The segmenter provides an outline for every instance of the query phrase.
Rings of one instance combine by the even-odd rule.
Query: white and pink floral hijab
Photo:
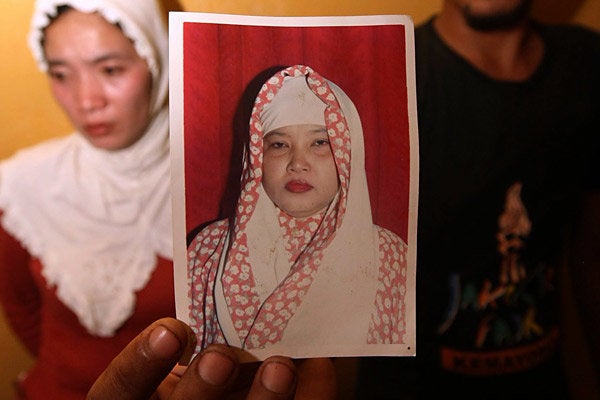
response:
[[[377,229],[373,224],[364,161],[363,131],[358,113],[350,98],[338,87],[307,66],[295,65],[277,73],[264,84],[256,99],[251,117],[249,145],[245,153],[240,195],[235,216],[230,227],[222,221],[207,228],[201,244],[191,250],[189,263],[192,288],[191,324],[200,330],[209,329],[214,341],[224,341],[249,351],[260,358],[262,349],[300,357],[324,354],[320,345],[326,345],[330,354],[339,354],[350,345],[366,344],[377,291],[381,284],[378,276],[380,259]],[[300,220],[289,216],[275,206],[261,185],[264,134],[279,126],[319,122],[327,128],[339,179],[339,191],[328,208],[321,214]],[[280,90],[288,99],[312,97],[314,101],[274,107],[272,103],[278,102]],[[273,109],[296,109],[288,115],[273,117]],[[218,242],[222,249],[214,251],[207,248]],[[290,353],[290,344],[296,349]]]

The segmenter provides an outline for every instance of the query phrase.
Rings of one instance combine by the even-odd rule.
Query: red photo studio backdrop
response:
[[[223,218],[233,212],[239,188],[242,147],[248,131],[248,124],[254,99],[263,82],[278,69],[297,64],[307,65],[342,88],[354,102],[360,115],[364,133],[367,176],[374,222],[396,233],[407,242],[408,222],[410,155],[405,32],[404,25],[299,27],[253,26],[186,22],[183,26],[184,144],[186,199],[186,229],[188,234],[207,222]]]

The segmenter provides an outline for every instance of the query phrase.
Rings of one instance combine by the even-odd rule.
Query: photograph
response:
[[[418,180],[418,143],[414,56],[414,28],[410,18],[403,15],[328,17],[265,17],[185,12],[174,12],[169,14],[169,62],[175,288],[178,317],[190,325],[198,337],[197,352],[214,343],[225,343],[238,350],[243,361],[263,360],[274,353],[295,358],[359,356],[415,356],[415,293]]]

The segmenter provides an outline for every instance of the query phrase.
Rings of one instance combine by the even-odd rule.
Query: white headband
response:
[[[284,126],[304,124],[325,125],[325,120],[324,113],[326,105],[312,91],[309,87],[305,75],[294,77],[286,77],[283,84],[271,102],[265,105],[260,117],[261,121],[262,129],[265,134]]]

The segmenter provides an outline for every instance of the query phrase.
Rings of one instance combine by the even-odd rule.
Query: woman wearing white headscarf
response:
[[[280,71],[265,83],[256,99],[250,122],[250,136],[244,159],[240,194],[233,218],[212,223],[198,234],[188,248],[188,271],[190,282],[190,321],[198,336],[200,349],[213,342],[226,343],[245,350],[253,357],[262,359],[269,354],[282,354],[294,357],[308,357],[373,354],[372,344],[400,344],[404,342],[405,324],[406,244],[392,232],[373,224],[365,171],[363,136],[359,115],[353,103],[343,91],[307,66],[297,65]],[[312,141],[313,149],[327,142],[327,157],[331,162],[334,190],[329,192],[323,208],[307,216],[292,209],[309,196],[313,196],[325,186],[316,184],[319,166],[303,159],[306,165],[295,167],[292,160],[284,167],[286,183],[279,188],[288,201],[278,199],[272,183],[271,168],[267,163],[269,148],[295,147],[285,140],[269,139],[272,134],[291,126],[323,127],[323,136]]]
[[[174,316],[168,132],[168,58],[166,25],[159,5],[155,1],[95,0],[38,0],[35,5],[29,40],[30,47],[40,69],[47,73],[54,96],[69,117],[76,130],[73,134],[45,142],[20,152],[0,164],[0,291],[4,310],[13,329],[36,358],[36,363],[19,383],[23,398],[82,399],[99,374],[116,354],[140,331],[159,317]]]

